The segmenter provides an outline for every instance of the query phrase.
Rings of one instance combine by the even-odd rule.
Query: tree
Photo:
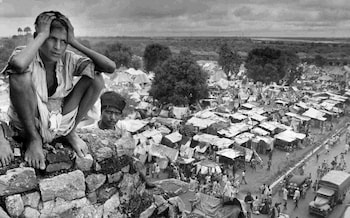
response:
[[[25,27],[23,31],[25,32],[25,35],[31,34],[31,29],[28,25],[27,27]]]
[[[300,61],[296,54],[288,51],[283,51],[267,47],[265,48],[259,48],[251,50],[248,55],[245,66],[247,69],[247,74],[248,78],[268,84],[272,82],[278,82],[283,79],[289,80],[289,76],[293,76],[293,80],[301,76],[297,72],[297,67]]]
[[[153,44],[151,44],[147,45],[144,51],[143,58],[144,60],[145,70],[149,72],[154,70],[156,66],[160,65],[169,58],[172,56],[171,51],[169,47],[159,44],[155,43]]]
[[[7,64],[9,58],[11,54],[14,50],[16,46],[15,41],[16,40],[10,39],[4,38],[4,39],[0,41],[0,45],[1,44],[4,46],[1,48],[0,57],[0,70],[2,70]]]
[[[227,43],[225,43],[221,45],[219,49],[219,55],[218,64],[220,65],[227,76],[228,79],[229,77],[230,79],[231,75],[238,73],[239,69],[240,66],[242,61],[239,55],[230,48]]]
[[[108,46],[106,52],[105,50],[105,55],[115,61],[117,68],[121,67],[122,66],[129,67],[131,62],[132,56],[132,52],[131,48],[121,43],[117,42],[118,43],[115,43],[110,46]]]
[[[155,76],[150,91],[150,95],[164,105],[170,103],[177,106],[183,105],[187,105],[195,103],[200,99],[206,98],[208,95],[208,91],[207,80],[208,76],[200,67],[192,57],[188,56],[178,55],[170,58],[161,65],[155,68]]]
[[[18,35],[22,35],[23,31],[21,27],[19,27],[17,31],[18,31]]]
[[[327,63],[327,59],[320,55],[315,55],[314,60],[314,64],[319,67],[322,67]]]
[[[131,60],[130,67],[131,67],[137,70],[137,69],[141,69],[143,67],[143,63],[142,58],[136,55],[133,55]]]

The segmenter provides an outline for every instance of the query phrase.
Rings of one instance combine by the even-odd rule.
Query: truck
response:
[[[323,217],[327,217],[332,211],[334,207],[338,204],[342,203],[350,186],[350,174],[346,172],[342,171],[335,170],[331,170],[319,180],[318,187],[314,200],[309,203],[309,213],[312,214],[318,215]]]

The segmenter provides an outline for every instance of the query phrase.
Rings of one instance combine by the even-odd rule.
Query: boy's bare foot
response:
[[[79,157],[84,157],[87,153],[88,155],[88,148],[86,143],[77,135],[75,131],[73,131],[65,137],[67,140],[72,146],[75,151]]]
[[[42,144],[42,140],[39,138],[40,139],[35,139],[30,141],[27,146],[27,149],[25,153],[25,160],[29,165],[30,166],[34,168],[43,170],[46,168],[45,161],[46,160],[45,157],[43,150]]]
[[[9,141],[6,140],[3,136],[2,129],[1,131],[1,126],[0,129],[1,134],[2,134],[0,137],[0,167],[3,167],[9,165],[12,160],[14,159],[14,155],[11,148]]]

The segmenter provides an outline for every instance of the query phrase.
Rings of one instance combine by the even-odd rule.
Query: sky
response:
[[[58,0],[0,0],[0,37],[16,35],[19,27],[23,29],[28,26],[33,30],[35,17],[42,11],[51,10],[56,10],[68,16],[73,25],[76,36],[241,36],[252,37],[256,36],[263,37],[350,37],[350,0],[344,0]]]

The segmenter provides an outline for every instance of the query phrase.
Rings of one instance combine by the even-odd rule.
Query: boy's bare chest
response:
[[[57,81],[55,69],[54,67],[46,67],[46,79],[47,87],[49,94],[50,97],[55,91],[57,87]]]

